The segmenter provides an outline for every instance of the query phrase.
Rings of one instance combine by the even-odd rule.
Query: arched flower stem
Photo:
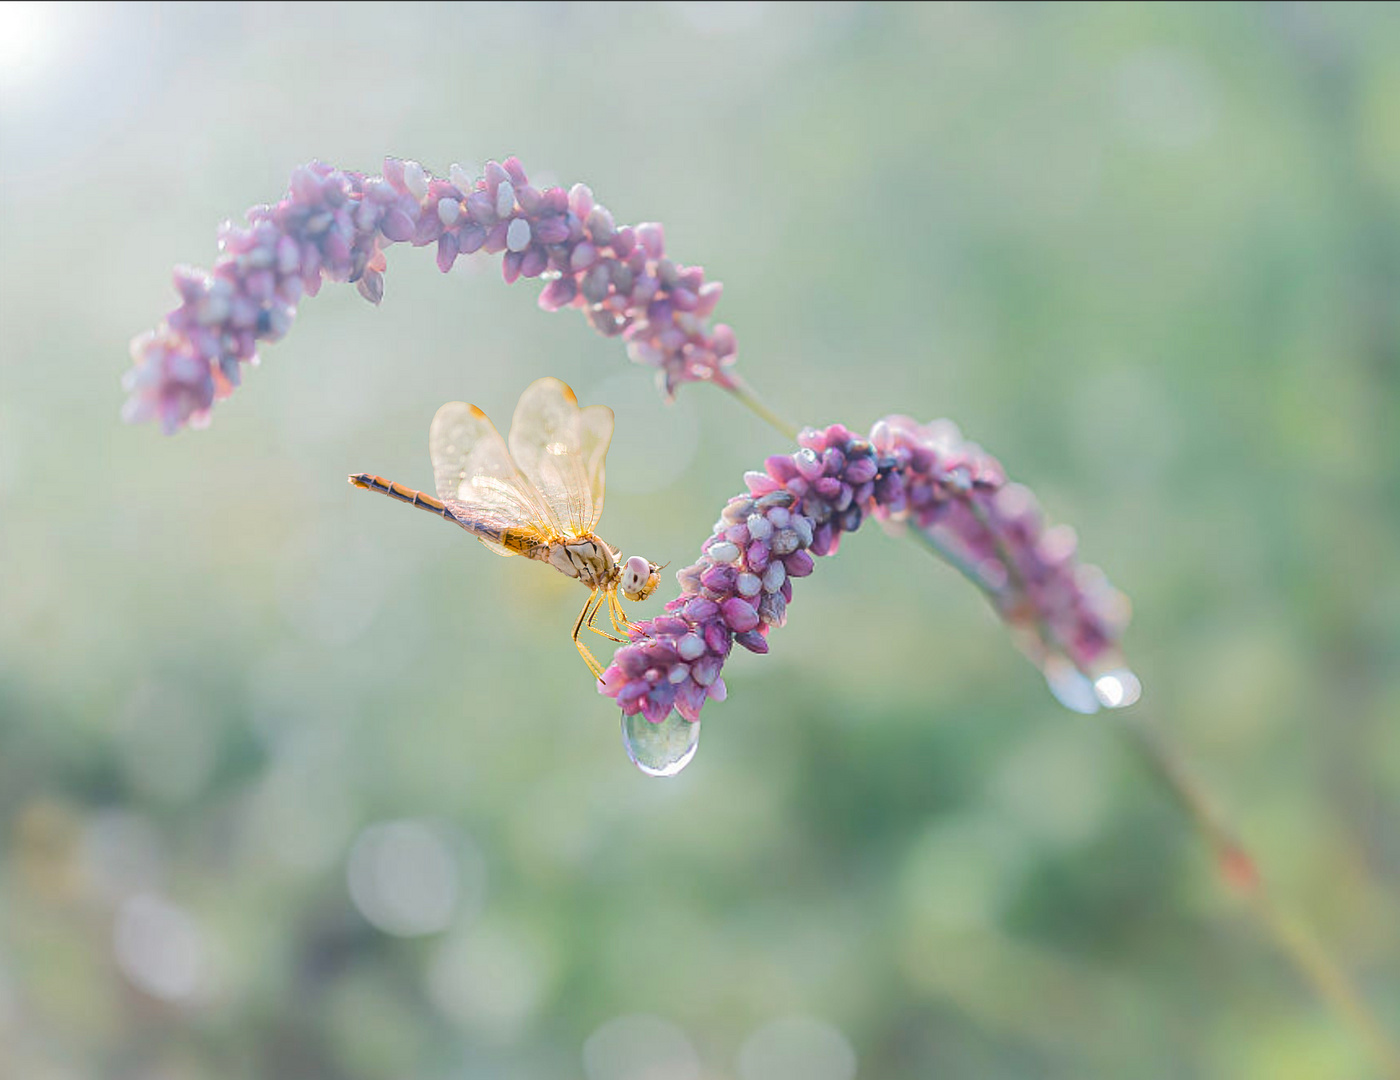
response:
[[[1400,1080],[1400,1048],[1386,1030],[1352,978],[1302,919],[1281,905],[1269,889],[1254,858],[1160,728],[1141,707],[1111,712],[1115,725],[1156,776],[1201,837],[1215,861],[1219,877],[1229,890],[1242,898],[1254,920],[1320,1000],[1327,1002],[1366,1044],[1385,1077]]]
[[[778,415],[755,393],[750,385],[738,375],[731,375],[729,382],[725,387],[735,399],[776,430],[789,442],[797,442],[798,428]]]
[[[1252,919],[1320,1000],[1325,1002],[1361,1038],[1389,1080],[1400,1080],[1400,1049],[1377,1017],[1357,985],[1305,921],[1280,905],[1262,878],[1258,864],[1161,728],[1150,720],[1141,704],[1134,708],[1105,710],[1114,726],[1160,782],[1210,852],[1220,878],[1229,891],[1242,898]],[[999,597],[975,566],[923,528],[903,528],[902,533],[951,566],[978,589],[1000,614]],[[776,416],[737,376],[729,390],[737,399],[787,439],[796,441],[796,430]],[[979,504],[969,500],[969,509],[990,536],[1015,588],[1025,589],[1014,556]],[[1044,619],[1035,619],[1035,629],[1047,650],[1060,648]]]

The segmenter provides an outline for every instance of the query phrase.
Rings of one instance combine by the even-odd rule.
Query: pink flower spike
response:
[[[836,554],[841,538],[872,516],[887,523],[908,523],[983,588],[1027,655],[1041,668],[1055,696],[1080,711],[1125,705],[1136,698],[1136,678],[1123,666],[1118,644],[1128,620],[1127,602],[1096,569],[1075,562],[1073,533],[1063,527],[1046,528],[1028,490],[1007,483],[1001,465],[939,421],[924,426],[899,415],[878,422],[867,439],[839,425],[803,431],[797,452],[768,458],[763,471],[744,474],[748,492],[729,500],[697,562],[676,572],[681,591],[664,616],[637,624],[631,643],[618,651],[605,693],[617,697],[626,714],[637,700],[649,721],[663,720],[662,703],[669,701],[684,721],[696,722],[706,700],[723,700],[728,693],[721,672],[735,643],[760,656],[770,651],[769,630],[784,625],[795,581],[813,573],[817,557]]]
[[[175,275],[179,303],[156,329],[132,347],[136,374],[127,384],[132,397],[123,414],[129,421],[159,420],[168,432],[209,418],[210,405],[238,385],[240,365],[257,355],[250,342],[274,342],[288,331],[301,298],[317,296],[324,281],[351,282],[373,304],[383,298],[384,248],[392,243],[435,244],[438,267],[447,273],[460,255],[503,254],[502,275],[507,282],[558,272],[539,297],[545,311],[577,306],[593,328],[610,337],[626,332],[631,358],[657,368],[668,396],[685,382],[706,381],[733,387],[734,335],[728,327],[706,325],[720,293],[719,283],[705,281],[701,268],[680,266],[664,256],[664,230],[657,223],[620,227],[587,187],[535,189],[517,158],[488,163],[480,181],[454,166],[450,180],[433,177],[415,161],[386,157],[382,176],[368,176],[316,162],[294,169],[282,200],[248,210],[246,227],[226,223],[219,231],[220,251],[211,272],[183,269]]]

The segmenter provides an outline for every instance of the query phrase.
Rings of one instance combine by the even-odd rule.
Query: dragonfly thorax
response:
[[[595,537],[588,537],[565,542],[550,543],[546,561],[566,576],[577,578],[585,585],[591,588],[612,584],[618,573],[616,556],[606,543]]]

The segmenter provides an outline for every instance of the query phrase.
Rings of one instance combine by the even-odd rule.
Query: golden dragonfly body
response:
[[[546,563],[589,588],[590,594],[573,627],[573,641],[596,678],[605,670],[579,638],[584,627],[620,642],[630,625],[617,600],[618,591],[634,602],[647,598],[657,586],[659,566],[637,555],[627,559],[593,532],[604,502],[605,460],[614,425],[612,410],[600,404],[581,409],[572,390],[560,380],[545,377],[528,386],[517,404],[508,439],[504,441],[485,413],[473,405],[453,401],[439,408],[430,428],[430,453],[437,498],[370,473],[350,475],[352,485],[383,494],[438,515],[467,531],[500,556],[522,556]],[[593,625],[606,603],[613,634]]]

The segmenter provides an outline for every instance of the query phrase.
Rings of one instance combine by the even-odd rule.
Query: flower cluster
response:
[[[220,233],[220,254],[210,272],[180,267],[173,278],[181,301],[158,328],[134,339],[125,418],[132,421],[159,420],[166,431],[207,422],[211,405],[240,383],[240,364],[257,362],[257,342],[276,341],[289,330],[302,295],[316,295],[323,279],[356,283],[361,294],[375,304],[384,296],[385,247],[396,242],[436,246],[438,268],[447,273],[460,255],[503,253],[502,274],[508,283],[524,278],[550,278],[538,300],[544,310],[578,307],[600,333],[623,336],[635,361],[657,367],[668,396],[683,382],[707,380],[729,387],[736,346],[731,328],[707,323],[721,292],[720,283],[706,281],[702,268],[683,266],[666,257],[660,224],[618,225],[585,185],[537,189],[514,157],[502,163],[489,162],[479,178],[454,165],[447,178],[431,177],[419,163],[386,158],[383,177],[369,177],[316,162],[297,169],[281,202],[251,208],[245,227],[226,223]]]
[[[798,452],[767,458],[764,471],[745,474],[748,493],[730,499],[696,563],[678,572],[681,595],[666,605],[667,614],[638,624],[631,642],[618,649],[600,684],[600,692],[615,698],[626,716],[640,713],[653,724],[665,720],[673,709],[687,721],[696,721],[706,700],[726,697],[721,669],[735,643],[757,653],[768,652],[768,630],[784,623],[794,579],[811,574],[815,556],[835,554],[843,534],[857,529],[868,515],[892,524],[908,523],[982,587],[1064,700],[1056,681],[1068,670],[1088,686],[1088,676],[1105,672],[1118,661],[1117,644],[1127,620],[1127,603],[1096,568],[1076,563],[1074,533],[1065,526],[1046,528],[1029,490],[1007,482],[1002,465],[944,420],[922,425],[898,415],[878,422],[866,438],[838,425],[800,433]],[[1120,682],[1117,694],[1133,693]]]

